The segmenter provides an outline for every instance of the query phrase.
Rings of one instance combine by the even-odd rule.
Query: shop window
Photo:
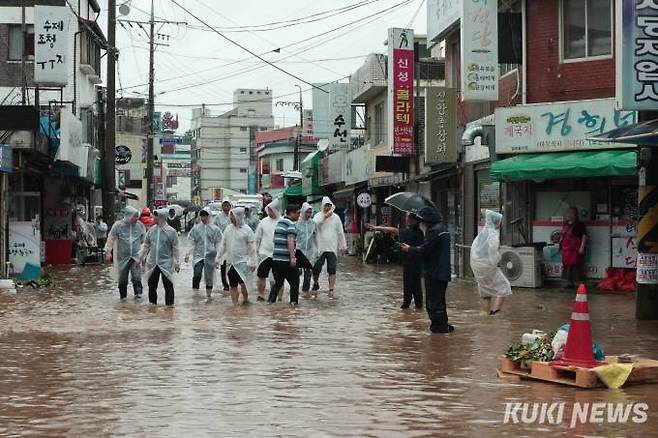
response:
[[[276,170],[280,172],[284,171],[284,160],[282,159],[277,159],[276,162]]]
[[[177,177],[175,176],[167,176],[166,179],[166,187],[169,188],[170,188],[177,184]]]
[[[22,25],[18,24],[19,25],[8,25],[8,60],[16,61],[20,61],[23,55],[29,60],[33,60],[34,56],[34,25],[26,25],[27,29],[25,34],[23,34]]]
[[[612,52],[612,4],[611,0],[562,0],[561,5],[562,55],[563,60],[572,60],[611,56]]]

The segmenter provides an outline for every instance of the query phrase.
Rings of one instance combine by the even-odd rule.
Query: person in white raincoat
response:
[[[301,207],[299,219],[296,223],[297,235],[296,239],[297,255],[297,265],[303,272],[303,277],[302,292],[308,294],[310,290],[310,286],[313,266],[317,260],[317,246],[316,225],[313,219],[313,211],[312,207],[308,202],[304,202]]]
[[[210,222],[210,209],[206,207],[199,212],[200,222],[195,225],[189,233],[188,237],[192,242],[192,246],[185,258],[185,263],[189,263],[191,253],[193,257],[193,274],[192,287],[195,291],[199,291],[202,272],[204,275],[207,298],[211,298],[214,281],[216,265],[216,260],[218,249],[222,236],[221,230],[215,225]]]
[[[142,289],[139,252],[145,236],[146,230],[143,224],[138,221],[139,217],[139,210],[129,206],[124,209],[124,218],[114,223],[112,227],[105,245],[106,258],[108,262],[113,262],[113,267],[112,272],[113,276],[118,282],[118,286],[121,299],[126,299],[127,293],[128,278],[130,274],[134,295],[136,299],[141,298],[143,287]]]
[[[329,275],[329,297],[334,299],[335,295],[334,291],[336,279],[337,263],[337,258],[338,254],[344,254],[347,249],[347,245],[342,222],[339,216],[334,213],[335,206],[328,196],[324,196],[322,202],[323,209],[315,215],[314,220],[317,227],[318,259],[314,266],[314,280],[313,291],[319,290],[319,276],[326,261],[327,265],[327,271]]]
[[[504,298],[512,294],[510,283],[498,267],[501,257],[499,249],[500,245],[500,228],[503,216],[497,212],[486,210],[485,215],[485,227],[477,236],[471,246],[470,258],[471,268],[477,282],[483,310],[493,315],[499,312],[502,306]]]
[[[216,225],[220,230],[223,234],[227,226],[231,224],[230,220],[229,213],[232,207],[231,203],[228,198],[224,198],[221,205],[222,209],[217,215],[214,220],[214,225]],[[221,279],[224,291],[229,291],[229,286],[226,276],[226,263],[220,259],[221,271]]]
[[[156,211],[156,225],[149,229],[143,244],[140,256],[143,263],[146,259],[146,273],[149,290],[149,302],[153,304],[157,304],[157,289],[160,276],[162,276],[162,282],[165,289],[165,304],[171,307],[174,303],[174,289],[173,282],[174,272],[179,272],[180,268],[179,261],[179,247],[178,234],[172,227],[167,224],[168,209],[162,208]]]
[[[274,231],[281,217],[279,209],[280,201],[276,199],[265,207],[267,215],[260,222],[255,232],[255,239],[257,251],[258,266],[257,267],[257,281],[258,301],[265,301],[264,294],[267,279],[272,268],[272,257],[274,249]]]
[[[245,215],[244,207],[237,207],[230,212],[231,223],[226,229],[220,244],[217,260],[221,259],[226,261],[228,268],[227,274],[230,286],[231,296],[234,305],[238,305],[238,285],[241,286],[241,290],[243,298],[243,304],[248,303],[248,290],[252,283],[252,274],[256,269],[256,260],[255,239],[254,234],[250,227],[244,223]]]

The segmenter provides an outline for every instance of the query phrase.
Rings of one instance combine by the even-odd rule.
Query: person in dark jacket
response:
[[[403,302],[400,309],[408,309],[413,298],[416,309],[421,309],[423,305],[423,298],[421,281],[423,260],[419,253],[401,253],[401,260],[403,267]],[[370,224],[366,224],[367,230],[378,231],[399,236],[400,244],[407,244],[414,248],[423,244],[423,234],[419,227],[417,215],[409,213],[406,218],[406,225],[398,228],[381,226],[374,226]]]
[[[176,216],[176,211],[174,208],[170,208],[172,209],[169,209],[169,215],[166,220],[168,225],[172,227],[177,233],[180,233],[181,229],[181,222],[177,215]]]
[[[445,295],[448,283],[451,279],[450,242],[450,236],[443,226],[440,214],[433,207],[422,207],[416,214],[422,223],[422,228],[426,228],[424,241],[422,245],[413,247],[407,244],[401,245],[401,251],[406,253],[417,254],[421,256],[424,264],[426,297],[426,308],[431,322],[430,329],[432,333],[448,333],[454,331],[454,327],[448,323]]]

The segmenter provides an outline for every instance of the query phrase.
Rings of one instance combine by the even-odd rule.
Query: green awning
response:
[[[294,185],[292,185],[286,188],[283,194],[284,196],[288,197],[292,197],[303,196],[302,190],[302,186],[298,184]]]
[[[632,149],[581,151],[532,154],[520,154],[510,158],[494,162],[491,166],[491,178],[496,181],[511,180],[549,179],[598,177],[605,176],[631,176],[637,174],[637,162],[636,151]]]

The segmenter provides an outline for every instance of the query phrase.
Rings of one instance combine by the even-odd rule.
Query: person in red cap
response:
[[[147,230],[152,226],[154,225],[154,219],[153,219],[151,210],[147,207],[145,207],[142,211],[140,215],[139,221],[145,226]]]

